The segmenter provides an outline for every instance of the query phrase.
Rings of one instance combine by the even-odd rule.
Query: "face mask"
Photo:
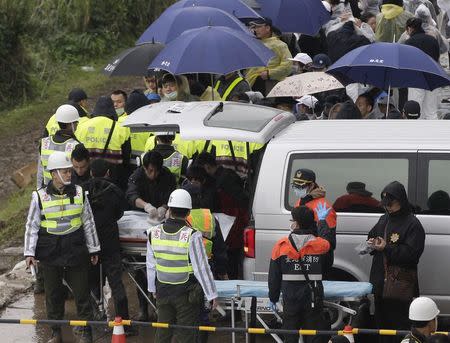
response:
[[[294,188],[294,192],[296,196],[296,197],[300,199],[305,197],[307,194],[307,188]]]
[[[174,91],[170,93],[165,95],[165,96],[167,99],[172,101],[177,99],[177,95],[178,95],[177,91]]]
[[[124,108],[118,108],[115,110],[117,115],[119,116],[123,114],[125,112]]]
[[[64,181],[64,180],[61,175],[60,172],[60,170],[57,170],[57,173],[60,180],[63,184],[64,185],[66,186],[71,184],[71,181]]]
[[[297,73],[300,71],[300,66],[298,65],[293,65],[292,68],[292,73],[296,74]]]

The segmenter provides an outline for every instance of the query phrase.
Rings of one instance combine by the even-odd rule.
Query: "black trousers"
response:
[[[316,306],[318,307],[313,309],[308,305],[298,299],[283,299],[283,324],[282,329],[291,330],[307,329],[326,330],[330,330],[330,324],[329,319],[326,318],[323,310],[323,306]],[[320,336],[304,336],[305,343],[324,343],[328,342],[329,338],[328,336]],[[283,338],[285,343],[298,343],[298,335],[287,335]]]
[[[390,300],[384,299],[380,296],[375,296],[375,318],[378,329],[385,329],[408,330],[410,329],[410,323],[408,318],[409,308],[409,302],[406,302],[398,300]],[[379,343],[397,343],[401,342],[402,338],[401,336],[379,336]]]
[[[230,280],[238,279],[242,279],[243,275],[243,263],[244,253],[243,248],[239,248],[235,249],[228,248],[227,251],[227,273]]]
[[[68,267],[53,266],[42,263],[43,267],[44,286],[45,290],[47,319],[60,320],[64,319],[65,305],[65,297],[63,293],[64,288],[62,282],[64,278],[72,289],[77,311],[77,315],[80,320],[92,320],[92,311],[89,299],[88,260],[78,266]],[[52,326],[52,330],[60,330],[60,326]]]
[[[102,264],[102,284],[105,284],[106,277],[110,286],[114,303],[115,311],[116,316],[120,316],[124,319],[129,319],[128,305],[128,301],[125,289],[122,280],[122,265],[120,253],[116,253],[104,256],[102,255],[100,263]],[[99,299],[100,297],[100,267],[98,263],[96,266],[91,266],[89,279],[91,292]]]

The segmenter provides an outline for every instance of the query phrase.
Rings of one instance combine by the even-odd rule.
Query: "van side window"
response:
[[[426,171],[426,182],[421,183],[425,189],[426,193],[422,200],[422,214],[435,215],[450,215],[450,198],[449,194],[450,192],[450,160],[444,158],[439,160],[439,156],[428,155],[431,156],[424,163],[424,168]]]
[[[291,156],[286,180],[285,207],[290,211],[297,201],[292,185],[292,179],[297,169],[306,168],[313,170],[316,175],[318,185],[325,188],[327,200],[331,203],[337,212],[348,212],[379,213],[384,212],[380,204],[380,195],[384,187],[389,183],[396,180],[405,185],[408,193],[410,178],[410,157],[398,154],[364,153],[354,153],[328,154],[297,154]]]

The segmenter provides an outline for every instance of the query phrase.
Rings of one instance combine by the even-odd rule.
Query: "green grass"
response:
[[[29,186],[12,194],[7,201],[3,201],[3,206],[0,210],[0,246],[21,242],[24,234],[26,218],[31,198],[31,193],[36,182],[32,182]]]
[[[81,87],[87,92],[88,96],[96,97],[101,92],[111,91],[120,80],[116,78],[109,78],[101,74],[101,69],[107,63],[106,59],[99,62],[86,64],[94,66],[95,71],[91,72],[85,72],[81,70],[81,66],[66,66],[52,82],[45,91],[42,99],[30,101],[23,105],[8,111],[0,112],[0,136],[3,139],[13,139],[16,135],[41,126],[59,106],[67,101],[67,95],[70,90],[75,87]],[[2,246],[22,241],[28,208],[31,198],[31,194],[36,182],[32,182],[29,186],[10,195],[9,199],[0,202],[0,244]]]
[[[84,89],[87,93],[90,96],[109,86],[111,90],[113,86],[117,81],[117,79],[105,77],[101,72],[102,67],[107,63],[106,59],[99,62],[86,64],[94,66],[95,71],[91,72],[85,72],[81,70],[81,66],[77,66],[71,65],[63,67],[61,71],[43,92],[45,94],[39,99],[30,101],[16,108],[9,110],[0,112],[0,136],[4,139],[12,136],[43,123],[50,117],[59,106],[67,101],[67,94],[72,88],[79,87]]]

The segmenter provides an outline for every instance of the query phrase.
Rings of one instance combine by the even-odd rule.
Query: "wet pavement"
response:
[[[50,336],[50,330],[48,326],[38,325],[0,324],[0,342],[5,343],[46,343]],[[4,319],[8,318],[13,319],[42,319],[46,318],[45,307],[45,294],[35,295],[30,291],[17,301],[13,303],[0,313],[0,317]],[[152,328],[140,327],[138,336],[131,337],[127,337],[127,343],[133,343],[154,342],[154,338],[155,330]],[[137,315],[138,311],[136,292],[130,282],[125,278],[126,286],[129,298],[130,308],[130,313],[132,317]],[[99,343],[111,343],[111,332],[105,332],[105,328],[97,326],[94,330],[94,342]],[[208,342],[215,343],[231,342],[231,334],[225,333],[211,333]],[[73,299],[66,301],[66,319],[76,319],[76,312]],[[63,329],[63,343],[76,343],[76,341],[73,336],[71,327],[65,326]],[[214,324],[218,326],[230,326],[230,322],[221,321]],[[270,342],[270,339],[259,336],[256,342]],[[237,335],[237,342],[245,342],[244,335]],[[237,325],[243,326],[242,322]]]

